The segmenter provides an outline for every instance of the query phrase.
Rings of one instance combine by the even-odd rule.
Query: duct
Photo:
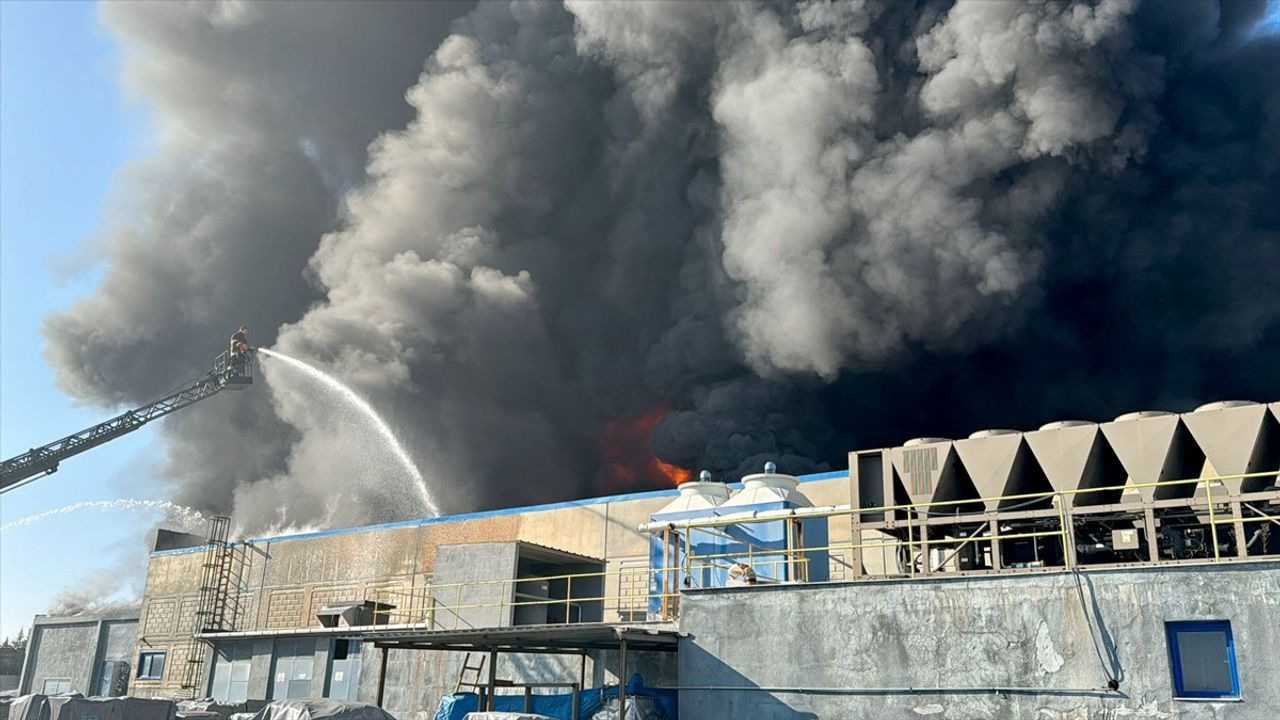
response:
[[[331,628],[343,625],[350,627],[360,627],[378,624],[386,624],[389,616],[386,611],[394,609],[394,605],[366,600],[332,604],[325,607],[315,614],[322,627]]]
[[[1267,406],[1258,403],[1242,401],[1228,401],[1208,404],[1180,417],[1218,476],[1236,476],[1262,472],[1277,469],[1280,464],[1280,435],[1277,431],[1275,419]],[[1252,478],[1226,477],[1221,481],[1231,495],[1264,490],[1274,485],[1275,477],[1269,476]]]
[[[1025,500],[998,500],[999,496],[1018,495],[1051,491],[1052,487],[1024,439],[1022,433],[1012,430],[985,430],[971,434],[968,439],[955,442],[955,449],[987,510],[1008,509],[1013,506],[1028,506],[1041,503]],[[1050,504],[1049,498],[1045,498],[1043,504]]]
[[[907,441],[902,447],[893,448],[890,452],[894,472],[895,488],[894,504],[901,504],[908,500],[912,503],[947,502],[972,499],[976,506],[979,495],[955,450],[955,442],[940,438],[919,438]],[[931,509],[932,514],[946,514],[977,509],[956,505]],[[899,492],[907,497],[899,497]]]
[[[1123,466],[1096,423],[1077,421],[1061,421],[1044,425],[1039,430],[1026,433],[1023,437],[1052,487],[1058,491],[1071,491],[1124,485],[1126,474]],[[1075,494],[1072,505],[1079,506],[1119,502],[1122,491],[1118,489],[1104,492]]]
[[[1128,475],[1128,484],[1135,485],[1197,477],[1203,465],[1203,455],[1178,416],[1172,413],[1156,411],[1144,411],[1121,415],[1113,421],[1101,424],[1101,430]],[[1194,485],[1127,488],[1122,496],[1122,502],[1188,497],[1194,493]]]

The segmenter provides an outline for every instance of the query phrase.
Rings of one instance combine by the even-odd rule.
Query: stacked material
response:
[[[367,703],[326,699],[295,699],[275,701],[268,704],[252,716],[253,720],[396,720],[392,715],[377,707]]]

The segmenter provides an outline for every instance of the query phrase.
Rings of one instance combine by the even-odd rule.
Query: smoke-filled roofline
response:
[[[679,492],[678,487],[670,489],[586,498],[578,500],[529,506],[506,508],[462,514],[417,519],[287,535],[255,537],[238,542],[251,544],[300,540],[431,525],[449,522],[457,522],[604,504],[676,496]],[[802,483],[849,477],[846,470],[796,476],[797,480]],[[151,558],[186,554],[204,551],[204,545],[194,547],[150,552]],[[742,488],[742,482],[727,483],[730,488]]]

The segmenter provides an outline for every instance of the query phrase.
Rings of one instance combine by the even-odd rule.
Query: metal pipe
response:
[[[863,688],[811,686],[762,686],[752,685],[732,686],[710,685],[663,685],[652,688],[660,690],[724,692],[754,692],[845,695],[931,694],[1053,694],[1057,695],[1090,694],[1119,695],[1118,691],[1106,687],[1086,688],[1064,688],[1017,686],[963,687],[891,687]]]

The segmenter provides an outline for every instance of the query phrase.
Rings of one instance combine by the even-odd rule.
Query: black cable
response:
[[[1093,619],[1088,611],[1078,567],[1072,567],[1072,574],[1075,581],[1078,596],[1082,611],[1085,617],[1091,641],[1103,672],[1108,679],[1107,686],[1114,691],[1119,689],[1119,679],[1113,674],[1104,657],[1094,629]]]

